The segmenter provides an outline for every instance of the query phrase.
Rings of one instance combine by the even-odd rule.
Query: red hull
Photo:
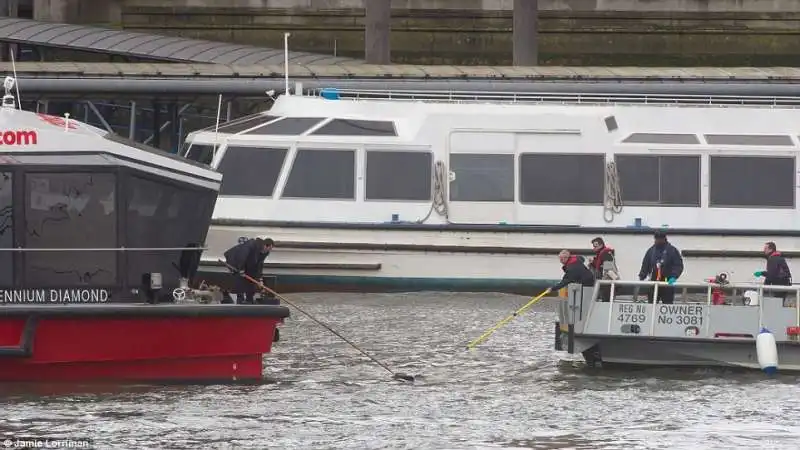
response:
[[[77,317],[32,314],[3,317],[6,307],[0,309],[0,382],[13,382],[160,381],[226,381],[257,380],[262,378],[263,356],[271,351],[276,327],[283,319],[279,306],[223,305],[209,306],[200,314],[187,314],[186,309],[204,308],[194,306],[126,305],[124,314],[81,315]],[[73,305],[61,307],[68,311],[83,307]],[[271,315],[264,314],[264,308],[273,308]],[[148,310],[146,315],[136,314],[136,308],[141,312]],[[215,308],[216,315],[206,309]],[[256,314],[241,314],[250,310]],[[28,307],[28,312],[38,308]],[[116,309],[109,305],[104,308]]]

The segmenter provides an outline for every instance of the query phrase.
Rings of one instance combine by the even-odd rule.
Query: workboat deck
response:
[[[759,333],[767,331],[774,336],[777,357],[783,370],[800,371],[800,291],[797,286],[767,286],[756,284],[717,284],[677,283],[672,287],[664,283],[599,280],[594,287],[569,286],[567,299],[559,304],[555,348],[573,353],[581,353],[588,363],[681,366],[729,366],[759,368],[755,342]],[[690,294],[685,298],[676,292],[676,302],[672,304],[652,303],[647,301],[646,293],[652,288],[656,291],[671,288],[677,291],[705,289],[705,294]],[[631,287],[645,294],[642,301],[636,301],[634,296],[616,296],[617,289]]]

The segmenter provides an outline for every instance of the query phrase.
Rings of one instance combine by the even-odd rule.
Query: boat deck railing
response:
[[[659,288],[669,287],[684,290],[684,296],[689,289],[698,290],[705,290],[705,297],[703,301],[694,303],[703,303],[711,307],[714,292],[718,290],[735,292],[756,291],[759,308],[763,305],[764,291],[769,292],[793,294],[794,298],[795,320],[795,326],[800,327],[800,285],[785,286],[775,285],[767,285],[756,283],[729,283],[725,284],[709,283],[699,283],[677,282],[671,285],[665,282],[645,281],[601,280],[596,280],[592,297],[593,304],[597,301],[600,291],[599,287],[603,285],[610,285],[609,296],[609,307],[611,311],[615,302],[615,293],[617,287],[649,288],[653,287],[652,298],[657,300]],[[655,320],[656,308],[652,308],[651,329],[652,336]],[[631,302],[635,301],[634,297]]]
[[[622,93],[616,94],[596,93],[511,92],[473,91],[374,90],[338,89],[313,89],[311,95],[352,101],[365,100],[406,101],[416,102],[461,103],[551,104],[570,105],[604,105],[698,106],[788,108],[800,108],[800,96],[752,96],[687,94],[683,95]]]

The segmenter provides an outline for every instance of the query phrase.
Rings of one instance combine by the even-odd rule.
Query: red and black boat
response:
[[[0,382],[191,381],[257,380],[262,377],[264,355],[270,352],[277,327],[290,312],[282,305],[230,305],[217,303],[218,293],[198,286],[196,273],[222,176],[208,167],[137,143],[77,121],[19,110],[10,89],[14,79],[7,78],[0,119]]]

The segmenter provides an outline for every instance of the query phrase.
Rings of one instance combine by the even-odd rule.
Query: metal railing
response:
[[[707,283],[693,283],[677,282],[671,285],[665,282],[645,281],[601,280],[596,280],[592,296],[592,306],[597,300],[601,285],[610,285],[609,300],[608,333],[611,329],[611,322],[616,286],[647,287],[653,287],[652,300],[647,302],[655,304],[658,298],[658,291],[659,287],[698,289],[706,289],[706,306],[712,306],[713,290],[756,290],[758,297],[759,319],[759,330],[762,326],[763,306],[763,297],[764,291],[771,292],[786,292],[795,294],[795,326],[800,327],[800,285],[791,286],[769,285],[750,283],[731,283],[727,284]],[[650,335],[653,336],[656,320],[656,308],[654,307],[651,314]],[[707,333],[710,320],[706,320],[705,327]]]
[[[342,100],[376,100],[457,103],[498,103],[523,104],[634,105],[669,106],[698,106],[788,108],[800,108],[800,96],[751,96],[687,94],[683,95],[661,94],[606,94],[560,93],[510,92],[475,91],[374,90],[337,89],[315,89],[310,91],[313,96],[321,96],[323,92],[335,95]]]

